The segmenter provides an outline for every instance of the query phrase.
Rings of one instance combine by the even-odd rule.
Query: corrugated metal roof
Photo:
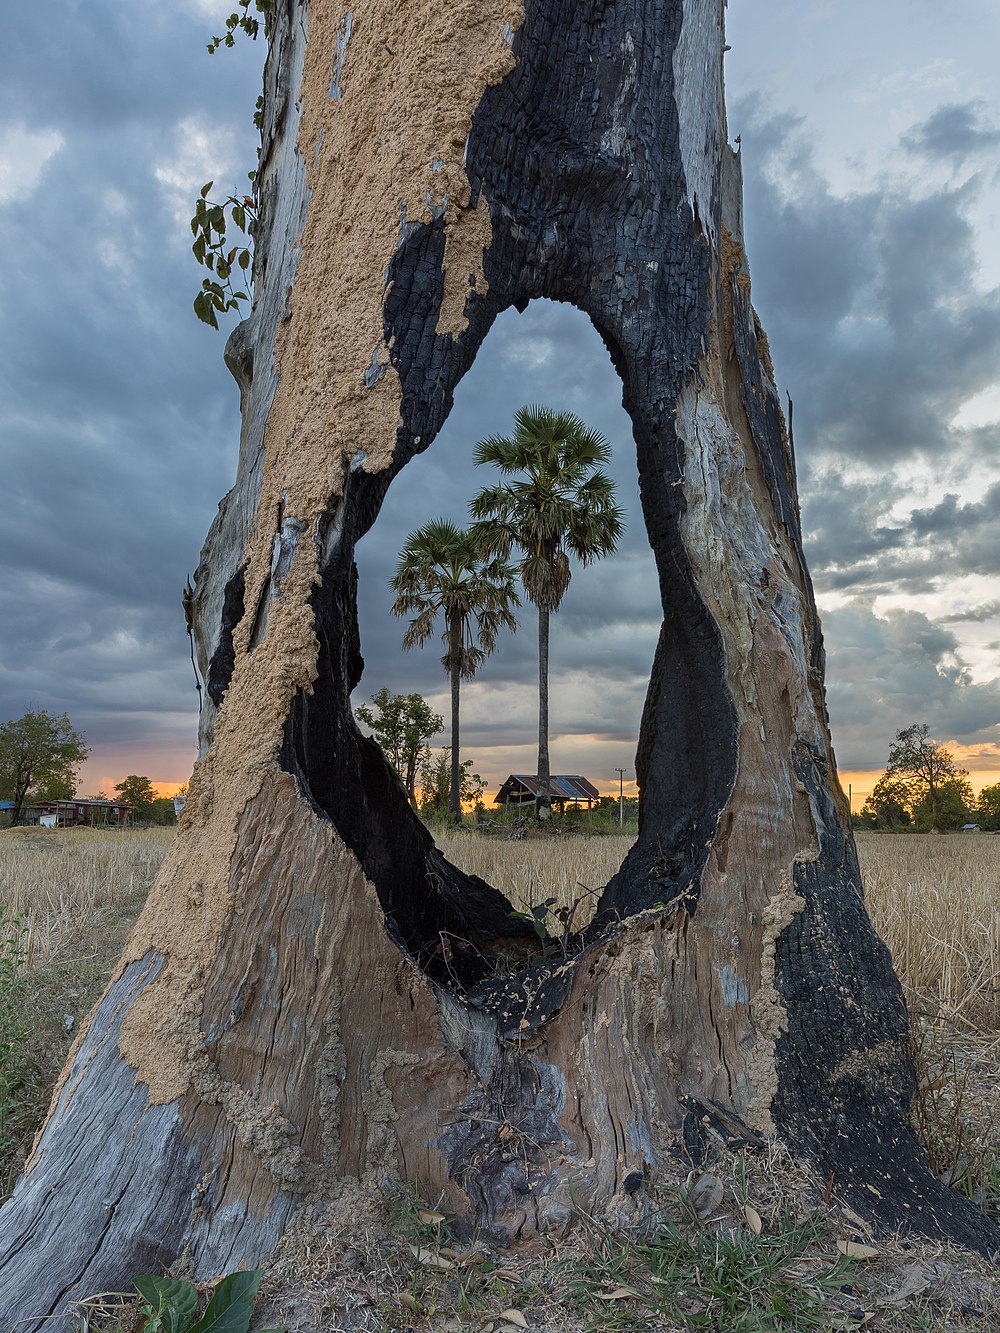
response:
[[[600,791],[587,779],[581,775],[551,775],[549,781],[550,796],[560,799],[573,800],[599,800]],[[538,775],[528,774],[511,774],[502,785],[495,799],[498,802],[503,799],[503,792],[514,782],[527,790],[532,796],[537,795],[539,788]]]

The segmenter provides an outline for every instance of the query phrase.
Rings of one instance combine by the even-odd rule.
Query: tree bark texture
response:
[[[74,1051],[27,1169],[0,1217],[0,1325],[34,1329],[75,1295],[127,1286],[133,1274],[168,1266],[203,1276],[263,1260],[291,1222],[394,1175],[413,1177],[502,1242],[570,1226],[574,1205],[623,1221],[643,1209],[644,1187],[679,1143],[698,1161],[707,1137],[784,1139],[868,1219],[990,1248],[997,1235],[979,1212],[932,1180],[906,1120],[913,1088],[905,1010],[889,957],[867,919],[847,808],[837,783],[824,702],[822,640],[802,551],[792,457],[742,250],[740,162],[728,146],[722,88],[724,0],[361,0],[349,13],[326,0],[280,0],[271,28],[253,312],[226,348],[245,413],[238,476],[209,534],[196,580],[196,639],[207,688],[200,759],[178,835],[110,987]],[[408,807],[402,785],[353,722],[349,697],[361,674],[354,554],[394,476],[434,439],[496,315],[540,296],[569,302],[588,313],[615,359],[634,433],[645,521],[659,574],[663,619],[637,748],[640,836],[566,959],[533,958],[534,937],[497,891],[446,863]]]

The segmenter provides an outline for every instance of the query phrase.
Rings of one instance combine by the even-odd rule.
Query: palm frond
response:
[[[508,559],[515,545],[523,552],[520,571],[526,595],[539,609],[557,610],[571,578],[567,551],[586,564],[613,552],[624,530],[624,513],[614,502],[614,481],[599,468],[612,459],[610,441],[571,412],[558,412],[539,403],[517,409],[512,436],[491,436],[474,446],[475,462],[494,464],[508,480],[502,484],[486,487],[471,501],[472,530],[482,550]]]

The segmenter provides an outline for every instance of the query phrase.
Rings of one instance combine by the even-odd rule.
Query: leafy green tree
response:
[[[147,822],[151,821],[157,797],[150,780],[147,776],[129,775],[120,783],[115,785],[114,789],[131,808],[135,819]]]
[[[912,812],[915,825],[919,831],[928,831],[933,828],[942,831],[954,831],[968,821],[975,802],[971,786],[965,778],[957,776],[938,783],[932,798],[930,792],[916,804]]]
[[[11,824],[19,824],[29,794],[60,792],[74,793],[77,768],[90,753],[84,735],[74,729],[66,713],[56,716],[44,710],[36,710],[0,725],[0,798],[12,801]]]
[[[906,794],[905,804],[911,817],[923,828],[952,828],[957,799],[972,800],[967,771],[956,767],[950,751],[929,736],[929,727],[925,722],[899,731],[889,749],[885,777],[895,779]]]
[[[515,415],[512,437],[493,436],[475,445],[475,463],[495,465],[508,480],[482,490],[472,502],[473,532],[485,552],[506,561],[516,546],[520,554],[518,570],[527,597],[538,610],[539,705],[537,816],[546,816],[550,806],[550,768],[548,734],[549,616],[560,607],[571,579],[570,555],[585,565],[614,551],[624,529],[623,512],[615,502],[614,483],[600,466],[611,461],[611,445],[601,433],[587,427],[579,417],[542,406],[523,406]]]
[[[443,717],[435,713],[420,694],[396,695],[384,687],[370,697],[371,707],[362,704],[355,709],[355,717],[370,728],[375,738],[404,783],[411,804],[416,805],[416,781],[418,768],[427,748],[426,742],[443,728]]]
[[[452,764],[450,747],[445,747],[436,754],[427,749],[420,767],[420,797],[419,808],[422,815],[429,818],[452,816],[451,794],[452,786]],[[473,771],[473,760],[467,759],[460,763],[460,785],[459,792],[461,804],[480,805],[486,786],[479,774]]]
[[[884,773],[863,806],[859,822],[861,827],[887,831],[896,831],[910,826],[912,822],[909,806],[910,802],[909,788],[903,779]]]
[[[158,826],[174,826],[177,821],[172,797],[156,797],[152,803],[148,817],[151,823]]]
[[[392,611],[397,617],[412,617],[403,637],[404,650],[423,644],[433,633],[439,615],[443,618],[446,650],[441,660],[451,682],[451,758],[450,809],[453,822],[461,822],[460,681],[472,679],[487,656],[494,651],[501,628],[517,629],[512,608],[520,604],[514,584],[515,572],[503,559],[485,554],[469,534],[447,519],[438,519],[409,534],[390,585],[396,596]]]
[[[993,831],[1000,831],[1000,783],[982,788],[976,809],[977,821],[984,830]]]

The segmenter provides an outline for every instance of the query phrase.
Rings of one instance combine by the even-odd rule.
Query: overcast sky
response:
[[[1000,461],[1000,168],[1000,104],[995,75],[1000,19],[995,0],[838,0],[730,0],[727,69],[731,137],[741,135],[753,296],[769,334],[780,384],[793,395],[807,553],[823,613],[834,740],[842,771],[864,789],[898,728],[925,720],[981,780],[1000,781]],[[236,464],[237,391],[222,363],[223,336],[196,322],[190,304],[200,280],[186,220],[204,180],[235,188],[255,162],[254,109],[264,45],[208,55],[204,45],[229,8],[225,0],[52,0],[8,15],[0,64],[0,564],[0,721],[35,706],[69,713],[94,747],[80,786],[91,793],[134,771],[161,782],[183,782],[193,762],[197,706],[179,594]],[[360,692],[419,689],[446,713],[445,679],[434,647],[403,656],[385,584],[406,531],[441,513],[462,519],[470,494],[487,480],[468,460],[476,439],[509,429],[514,408],[529,400],[576,411],[615,443],[615,472],[631,524],[618,557],[576,574],[553,628],[553,771],[583,772],[608,789],[620,764],[629,772],[658,621],[652,563],[637,510],[634,452],[617,379],[594,329],[574,310],[540,303],[497,321],[434,448],[408,467],[359,553],[366,674]],[[533,767],[535,645],[530,618],[464,693],[466,751],[490,780]]]

